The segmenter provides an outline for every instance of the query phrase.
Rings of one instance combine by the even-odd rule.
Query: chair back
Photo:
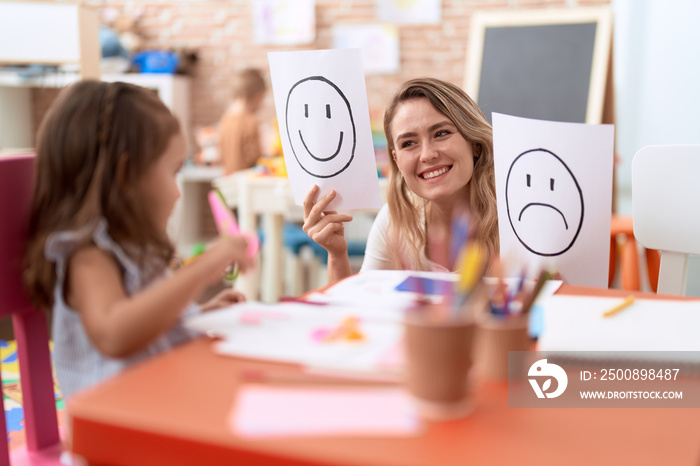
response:
[[[658,249],[661,254],[657,293],[685,295],[686,289],[689,254],[700,255],[700,214],[697,207],[700,196],[700,145],[658,145],[642,147],[635,155],[632,162],[633,226],[635,239],[648,249]]]
[[[54,446],[59,443],[59,438],[49,346],[49,340],[46,315],[33,307],[22,283],[22,261],[29,228],[29,211],[34,185],[34,154],[20,155],[0,155],[0,317],[12,316],[18,356],[28,450],[37,451]],[[7,464],[7,442],[0,442],[0,464]],[[5,428],[5,417],[0,415],[0,427]]]
[[[32,309],[29,298],[22,285],[21,270],[21,265],[25,241],[27,237],[29,222],[29,207],[33,191],[34,155],[22,155],[0,156],[0,226],[0,290],[0,317],[6,317],[16,312],[24,312]]]

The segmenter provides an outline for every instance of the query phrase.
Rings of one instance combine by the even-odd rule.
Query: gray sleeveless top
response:
[[[182,326],[183,318],[200,313],[197,303],[191,303],[179,321],[174,327],[143,350],[126,358],[112,358],[102,355],[92,344],[86,334],[77,312],[66,304],[63,294],[66,269],[69,259],[79,245],[85,244],[85,239],[90,237],[99,248],[111,254],[122,268],[125,291],[131,296],[172,273],[169,269],[147,284],[144,278],[145,274],[114,240],[108,234],[106,220],[101,219],[95,227],[88,227],[75,231],[56,232],[49,236],[45,248],[46,258],[55,263],[57,277],[54,292],[53,321],[52,335],[54,344],[53,358],[56,374],[64,399],[71,397],[74,393],[97,383],[122,371],[132,365],[176,346],[196,336],[196,333]]]

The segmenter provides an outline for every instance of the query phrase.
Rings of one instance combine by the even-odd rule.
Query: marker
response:
[[[458,258],[458,266],[459,274],[457,282],[454,285],[454,289],[452,309],[452,314],[455,318],[460,314],[460,310],[464,307],[470,295],[480,283],[486,268],[487,263],[484,252],[476,243],[472,243],[463,247]]]
[[[525,300],[522,310],[521,314],[526,314],[529,312],[545,284],[551,277],[550,273],[546,270],[542,270],[528,299]]]
[[[205,243],[199,242],[194,245],[193,250],[193,254],[189,257],[183,260],[182,265],[187,265],[191,263],[195,260],[205,251],[206,247]]]
[[[208,198],[213,215],[216,223],[217,229],[220,234],[226,234],[234,236],[242,236],[246,238],[248,242],[248,246],[247,253],[250,258],[254,257],[259,248],[258,238],[256,234],[249,232],[240,232],[239,227],[233,214],[225,202],[223,196],[218,189],[209,191]]]
[[[472,243],[464,248],[459,259],[459,277],[456,283],[458,291],[465,293],[469,293],[476,285],[482,277],[484,266],[484,253],[476,243]]]
[[[603,317],[608,317],[613,315],[619,312],[629,306],[634,302],[634,296],[630,295],[621,302],[603,313]]]
[[[454,216],[452,223],[451,244],[449,261],[450,259],[450,264],[456,264],[462,249],[467,243],[469,232],[469,220],[465,212]]]
[[[523,309],[524,300],[525,296],[523,296],[524,292],[524,285],[527,273],[527,268],[523,267],[516,286],[514,290],[508,295],[508,303],[507,314],[516,314],[520,313]]]

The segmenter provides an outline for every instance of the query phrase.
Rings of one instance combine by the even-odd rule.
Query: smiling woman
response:
[[[393,269],[448,271],[455,268],[448,253],[451,236],[451,221],[456,212],[467,212],[470,219],[470,239],[480,243],[491,255],[498,252],[498,231],[494,175],[492,129],[483,114],[470,97],[455,85],[432,78],[421,78],[404,83],[386,109],[384,123],[388,150],[392,157],[388,194],[388,204],[381,209],[370,232],[362,270]],[[350,275],[350,269],[343,224],[353,217],[325,210],[335,196],[333,190],[318,200],[316,187],[308,193],[304,203],[304,230],[329,252],[328,272],[330,284]]]

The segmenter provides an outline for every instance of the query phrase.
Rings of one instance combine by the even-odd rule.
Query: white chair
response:
[[[642,147],[634,157],[632,163],[633,224],[634,235],[638,242],[649,249],[658,249],[661,253],[661,259],[657,293],[666,294],[685,295],[688,269],[689,254],[700,255],[700,214],[698,207],[700,200],[700,145],[661,145]]]

